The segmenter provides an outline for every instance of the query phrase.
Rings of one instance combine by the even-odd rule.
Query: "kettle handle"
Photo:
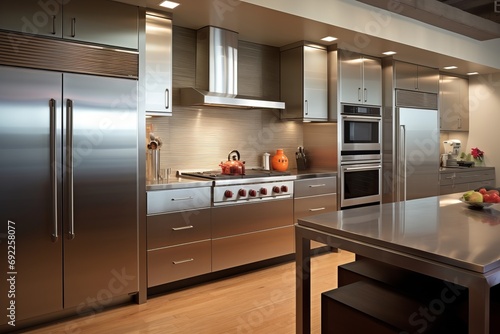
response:
[[[231,157],[232,153],[236,153],[237,157],[236,161],[237,159],[239,162],[240,158],[240,153],[236,150],[232,150],[228,155],[228,161],[232,160]]]

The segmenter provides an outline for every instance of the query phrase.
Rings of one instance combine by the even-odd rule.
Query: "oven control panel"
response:
[[[294,184],[293,181],[275,181],[273,182],[266,182],[250,184],[246,184],[217,186],[213,188],[213,201],[214,205],[218,205],[234,203],[241,203],[253,201],[271,200],[276,199],[289,198],[293,198],[293,188]]]

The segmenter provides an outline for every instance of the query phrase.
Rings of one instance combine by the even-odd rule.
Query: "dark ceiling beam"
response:
[[[357,1],[383,9],[391,11],[397,14],[412,18],[431,25],[457,33],[478,40],[488,40],[500,38],[500,24],[495,22],[490,21],[451,6],[436,0],[428,0],[424,1],[418,0],[392,0],[389,8],[387,0],[357,0]]]

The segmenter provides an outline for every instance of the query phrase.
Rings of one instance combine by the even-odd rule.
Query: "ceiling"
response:
[[[359,33],[331,25],[258,6],[241,1],[231,0],[224,1],[202,0],[175,0],[182,4],[173,10],[173,25],[197,30],[207,25],[211,25],[232,30],[238,32],[240,40],[279,47],[302,40],[306,40],[320,43],[324,45],[335,44],[349,48],[347,41],[352,41],[359,36]],[[465,61],[458,58],[437,54],[429,51],[371,36],[367,36],[371,41],[369,48],[363,49],[363,53],[378,57],[383,57],[382,52],[393,50],[398,52],[395,58],[422,65],[440,68],[450,65],[455,65],[459,69],[446,71],[463,76],[468,72],[478,72],[482,74],[498,72],[500,70],[490,67]],[[158,6],[159,0],[114,0],[121,2],[137,5],[154,9],[163,9]],[[335,42],[327,43],[320,41],[320,38],[331,34],[339,39]],[[456,4],[476,1],[442,0]]]
[[[498,8],[499,9],[495,10],[495,1],[491,0],[473,0],[475,1],[467,0],[438,0],[442,3],[464,11],[468,13],[493,22],[500,24],[500,3],[498,3]]]

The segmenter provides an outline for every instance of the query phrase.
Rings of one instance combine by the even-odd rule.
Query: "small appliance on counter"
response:
[[[458,167],[459,165],[457,161],[459,157],[460,153],[461,145],[461,141],[457,139],[450,139],[452,140],[447,140],[443,142],[445,154],[442,157],[442,163],[443,167]]]
[[[153,133],[150,133],[150,137],[147,145],[146,156],[147,154],[146,163],[146,177],[147,181],[153,182],[157,182],[161,180],[160,171],[160,149],[162,145],[162,141],[160,137],[156,137]]]

